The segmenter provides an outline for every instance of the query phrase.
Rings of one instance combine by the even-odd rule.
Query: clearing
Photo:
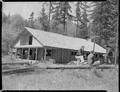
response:
[[[109,92],[118,92],[118,70],[114,69],[103,69],[103,71],[99,70],[96,71],[98,72],[93,72],[88,69],[34,69],[34,71],[22,72],[11,74],[6,74],[8,75],[2,74],[2,84],[3,90],[106,90]]]

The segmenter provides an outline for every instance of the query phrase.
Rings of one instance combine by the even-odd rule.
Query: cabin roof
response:
[[[94,43],[81,38],[78,38],[67,36],[60,34],[49,32],[48,32],[41,30],[34,29],[26,27],[24,28],[30,33],[37,39],[40,44],[42,44],[42,46],[52,47],[59,48],[68,49],[77,50],[81,48],[81,46],[82,46],[86,47],[83,49],[86,51],[92,51],[93,49],[93,45]],[[106,50],[102,47],[97,44],[95,44],[95,52],[102,53],[106,53]]]

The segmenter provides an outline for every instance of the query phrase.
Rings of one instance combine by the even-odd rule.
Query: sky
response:
[[[4,2],[3,5],[2,10],[5,14],[9,15],[8,14],[12,15],[16,14],[20,14],[24,19],[28,19],[32,11],[33,13],[34,11],[34,15],[36,18],[39,14],[42,6],[42,2]]]
[[[3,2],[2,11],[3,12],[8,15],[8,14],[12,15],[16,14],[20,14],[24,19],[28,19],[32,11],[33,13],[34,11],[34,17],[37,18],[40,13],[42,6],[43,2]],[[70,4],[72,8],[72,13],[71,14],[75,16],[75,10],[76,6],[75,8],[75,2],[74,2],[70,3]]]

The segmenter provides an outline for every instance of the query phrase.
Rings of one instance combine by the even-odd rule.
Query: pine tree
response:
[[[2,15],[7,17],[2,17],[3,22],[2,25],[2,52],[3,52],[7,53],[9,50],[9,46],[13,47],[15,41],[20,32],[24,31],[21,29],[24,29],[24,19],[18,14],[12,16],[8,15],[10,16]]]
[[[40,14],[39,21],[40,22],[42,26],[42,30],[46,31],[50,31],[49,25],[49,21],[48,16],[45,12],[45,9],[43,5],[42,10]]]
[[[33,11],[30,15],[28,22],[29,27],[34,28],[34,13]]]
[[[88,36],[88,29],[87,25],[89,21],[87,17],[88,17],[87,10],[87,8],[89,8],[87,4],[85,3],[87,2],[77,2],[76,7],[76,15],[77,21],[76,19],[77,23],[76,36],[76,37],[85,38]]]
[[[104,2],[98,2],[97,1],[96,6],[95,8],[92,16],[93,20],[93,26],[92,31],[96,34],[94,35],[99,35],[101,39],[104,39],[105,41],[105,45],[108,45],[112,47],[114,52],[116,47],[116,51],[119,51],[117,50],[118,46],[117,44],[118,44],[117,40],[118,40],[117,34],[118,36],[118,27],[117,29],[118,25],[118,0],[108,0]]]
[[[64,35],[65,34],[67,33],[67,24],[66,26],[67,22],[66,24],[67,20],[71,20],[72,19],[72,15],[70,13],[69,15],[69,10],[71,13],[71,7],[69,3],[70,2],[56,2],[58,3],[53,3],[53,6],[55,6],[54,9],[53,13],[52,11],[53,15],[52,18],[55,22],[55,26],[57,26],[59,24],[63,24]]]
[[[103,38],[106,42],[106,45],[108,45],[108,41],[109,41],[111,37],[115,37],[116,34],[115,29],[117,27],[113,27],[115,26],[113,25],[118,22],[116,21],[115,22],[114,24],[114,19],[115,20],[117,20],[117,15],[118,17],[117,11],[119,11],[114,9],[115,4],[114,6],[111,2],[114,0],[107,0],[106,2],[102,2],[96,3],[96,7],[93,13],[92,19],[93,17],[93,24],[96,26],[93,26],[93,30],[95,34],[100,36],[102,40]]]

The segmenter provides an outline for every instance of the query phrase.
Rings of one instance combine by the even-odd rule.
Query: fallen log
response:
[[[17,69],[11,69],[2,71],[2,74],[11,74],[20,73],[33,71],[35,70],[32,68],[20,68],[22,69],[19,68]]]
[[[11,69],[2,71],[3,74],[5,74],[9,73],[7,74],[12,73],[18,73],[30,71],[34,71],[36,69],[90,69],[90,66],[88,65],[64,65],[60,64],[62,65],[52,64],[48,65],[44,64],[39,64],[37,65],[29,66],[15,69]],[[115,66],[113,65],[98,65],[100,66],[96,68],[98,69],[115,69]]]

